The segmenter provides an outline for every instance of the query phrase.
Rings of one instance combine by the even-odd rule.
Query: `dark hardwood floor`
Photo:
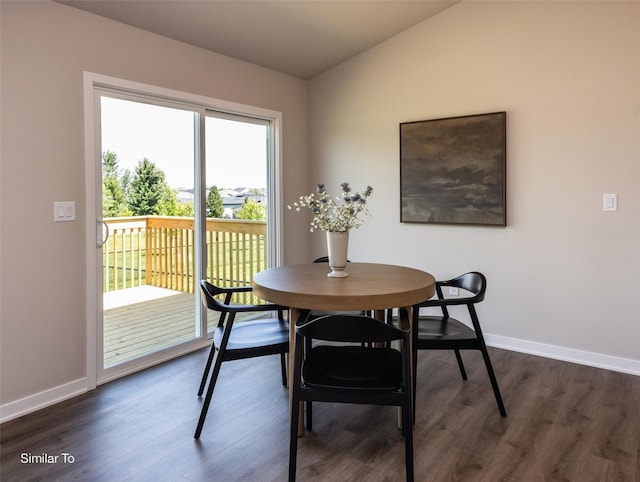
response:
[[[202,401],[195,395],[207,352],[202,351],[108,384],[92,392],[1,425],[1,481],[88,481],[286,481],[288,462],[287,390],[281,385],[278,356],[224,363],[201,441],[192,438]],[[640,377],[490,348],[508,414],[507,418],[500,418],[481,358],[476,352],[463,353],[470,381],[462,382],[452,352],[419,353],[417,420],[415,426],[415,472],[417,481],[640,481]],[[298,454],[298,480],[341,481],[404,481],[404,451],[395,408],[315,404],[313,432],[300,439]],[[58,458],[55,463],[36,463],[43,454]]]

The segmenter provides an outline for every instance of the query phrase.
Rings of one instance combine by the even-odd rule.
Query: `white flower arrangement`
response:
[[[331,197],[326,190],[324,184],[318,184],[316,192],[306,196],[301,196],[298,202],[288,205],[289,210],[293,208],[299,213],[303,207],[309,208],[313,215],[310,231],[320,230],[330,232],[345,232],[359,227],[365,222],[358,216],[363,215],[370,215],[366,205],[366,199],[372,195],[373,188],[369,186],[360,192],[353,194],[348,182],[341,183],[342,192],[340,196]]]

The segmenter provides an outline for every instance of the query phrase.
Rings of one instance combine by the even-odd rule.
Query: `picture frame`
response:
[[[408,223],[459,224],[470,225],[506,226],[506,111],[400,123],[400,172],[401,222]]]

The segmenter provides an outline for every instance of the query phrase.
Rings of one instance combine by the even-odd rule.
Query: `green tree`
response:
[[[119,173],[117,154],[111,151],[105,151],[102,156],[102,174],[103,184],[102,195],[103,217],[113,217],[122,216],[130,214],[127,207],[125,192],[122,185]]]
[[[103,177],[119,177],[119,169],[117,155],[115,152],[107,150],[102,155],[102,173]]]
[[[181,203],[178,199],[178,189],[167,189],[165,195],[158,203],[158,212],[157,214],[165,216],[182,216],[193,217],[195,212],[193,203],[191,202]]]
[[[246,199],[242,207],[236,215],[237,218],[247,220],[261,220],[266,219],[266,210],[263,204],[256,201]]]
[[[221,218],[224,212],[224,208],[222,198],[219,192],[218,187],[214,185],[210,189],[207,196],[206,203],[206,216],[214,218]]]
[[[120,183],[123,191],[125,195],[125,199],[128,199],[128,193],[131,185],[132,177],[131,171],[129,169],[125,169],[123,173],[120,177]]]
[[[161,201],[169,202],[171,190],[165,180],[165,173],[145,157],[144,159],[137,164],[130,182],[128,193],[128,205],[134,216],[155,215],[160,214]]]

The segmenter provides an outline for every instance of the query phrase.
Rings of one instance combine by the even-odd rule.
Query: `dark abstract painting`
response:
[[[404,123],[400,123],[400,160],[401,222],[492,225],[506,226],[506,112],[493,113]]]

